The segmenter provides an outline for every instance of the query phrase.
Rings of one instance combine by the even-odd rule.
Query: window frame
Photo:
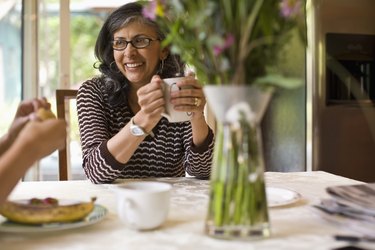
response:
[[[21,97],[23,100],[30,99],[37,97],[42,97],[39,85],[39,61],[38,24],[38,17],[39,13],[38,8],[41,0],[23,0],[22,3],[23,8],[22,33],[22,86]],[[69,88],[70,84],[70,0],[59,0],[59,15],[60,19],[59,32],[59,79],[58,88]],[[37,162],[28,170],[23,179],[29,181],[35,181],[40,180],[40,171],[39,162]]]

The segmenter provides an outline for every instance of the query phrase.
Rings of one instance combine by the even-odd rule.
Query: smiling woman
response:
[[[169,100],[175,110],[192,113],[191,120],[183,122],[170,122],[161,114],[165,113],[166,100],[163,94],[163,79],[184,75],[184,65],[177,56],[170,53],[168,48],[161,48],[161,42],[166,36],[155,23],[142,15],[142,5],[135,3],[131,3],[122,6],[113,12],[106,20],[98,36],[95,48],[95,54],[98,60],[97,67],[102,74],[83,83],[79,89],[77,99],[78,116],[83,154],[83,167],[88,178],[95,183],[105,183],[112,182],[119,178],[174,177],[185,176],[185,173],[201,178],[209,178],[213,147],[213,133],[207,124],[203,112],[205,104],[205,98],[199,81],[191,75],[184,78],[176,83],[178,91],[174,91]]]

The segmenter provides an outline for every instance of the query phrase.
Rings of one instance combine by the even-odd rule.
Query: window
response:
[[[4,0],[0,2],[0,81],[0,135],[3,135],[7,130],[12,120],[18,104],[21,99],[22,79],[22,53],[21,30],[22,27],[21,22],[21,12],[22,0]]]
[[[52,0],[39,0],[39,32],[38,36],[39,46],[39,86],[41,95],[47,97],[51,103],[55,104],[55,90],[58,88],[65,88],[78,89],[81,83],[100,73],[93,66],[96,60],[94,56],[94,48],[97,36],[104,21],[109,12],[115,7],[119,6],[125,2],[121,1],[116,1],[115,5],[109,5],[100,1],[87,1],[71,0],[69,8],[70,12],[69,19],[61,22],[59,21],[65,19],[60,17],[64,6],[59,7],[59,2]],[[85,178],[82,167],[82,158],[75,99],[69,102],[69,109],[68,150],[71,179],[80,179]],[[43,159],[40,163],[39,179],[44,180],[56,180],[58,177],[58,152],[56,151],[51,155]],[[70,41],[68,50],[70,55],[60,52],[65,49],[59,46],[64,39]],[[69,30],[68,37],[59,37],[60,33],[60,26],[70,24],[70,27],[61,27]],[[64,72],[62,62],[70,66],[68,72]],[[68,4],[67,1],[62,1],[62,4]]]
[[[55,104],[55,90],[58,88],[67,88],[78,89],[82,82],[98,73],[93,67],[95,61],[94,52],[94,47],[97,35],[103,22],[103,16],[106,17],[101,12],[94,11],[92,7],[95,1],[91,1],[91,6],[81,1],[71,1],[69,19],[64,22],[60,23],[60,8],[59,4],[52,0],[43,0],[39,2],[39,23],[38,27],[39,57],[39,85],[41,96],[46,96],[52,104]],[[68,149],[71,177],[73,179],[80,179],[84,178],[82,167],[82,159],[80,142],[78,130],[78,124],[75,101],[70,101],[69,106],[68,139],[69,144]],[[51,155],[43,159],[40,163],[39,179],[44,180],[56,180],[58,177],[58,152],[56,151]],[[68,48],[70,55],[62,54],[59,39],[61,43],[65,40],[70,41]],[[60,25],[66,25],[70,23],[70,26],[64,28],[69,30],[68,37],[60,38]],[[63,62],[70,66],[69,72],[63,72],[62,67]],[[53,107],[55,112],[57,107]],[[67,81],[63,83],[60,81]]]

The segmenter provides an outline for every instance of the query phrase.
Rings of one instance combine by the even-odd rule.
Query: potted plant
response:
[[[239,1],[217,0],[154,0],[146,3],[143,10],[144,15],[158,23],[167,35],[161,45],[169,46],[172,53],[179,54],[183,60],[194,69],[199,80],[204,84],[204,91],[209,105],[217,120],[217,130],[215,136],[215,147],[208,212],[206,223],[206,234],[221,238],[249,238],[270,236],[270,229],[264,179],[264,166],[259,125],[272,94],[272,87],[292,87],[297,85],[301,80],[283,76],[275,66],[283,51],[284,47],[296,33],[301,39],[305,40],[305,2],[301,0],[255,0]]]

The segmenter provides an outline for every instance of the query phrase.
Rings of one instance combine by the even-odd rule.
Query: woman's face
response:
[[[130,82],[138,88],[150,82],[153,75],[155,74],[156,70],[159,66],[160,60],[165,59],[167,55],[166,50],[161,50],[160,42],[157,38],[157,34],[153,27],[137,22],[133,22],[114,33],[114,40],[122,39],[122,40],[130,41],[136,38],[149,38],[156,41],[150,41],[150,43],[147,47],[138,49],[134,47],[131,43],[128,43],[125,49],[120,51],[114,50],[114,57],[116,64],[119,69]]]

